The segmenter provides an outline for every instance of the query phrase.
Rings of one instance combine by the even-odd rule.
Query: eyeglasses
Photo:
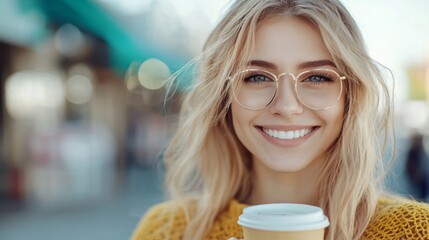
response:
[[[234,74],[229,78],[232,82],[232,89],[235,100],[243,107],[252,110],[259,110],[265,108],[273,102],[278,91],[279,79],[284,76],[290,76],[294,81],[294,89],[297,97],[302,104],[307,107],[314,110],[322,110],[330,108],[337,103],[341,96],[343,88],[343,81],[347,77],[341,76],[335,71],[328,69],[316,69],[303,71],[297,75],[282,73],[277,76],[268,71],[257,69],[247,69]]]

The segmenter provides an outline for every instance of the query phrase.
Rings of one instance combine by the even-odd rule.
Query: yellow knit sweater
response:
[[[361,239],[366,240],[382,239],[393,240],[429,239],[429,205],[412,201],[403,201],[388,199],[380,199],[374,217],[370,223]],[[141,220],[132,236],[132,240],[180,240],[186,225],[185,217],[183,211],[177,210],[171,219],[169,214],[163,214],[164,210],[173,208],[179,209],[174,202],[164,202],[151,208]],[[242,229],[237,223],[238,218],[242,211],[245,205],[233,200],[225,211],[221,213],[214,223],[207,239],[214,240],[226,240],[231,237],[243,238]]]

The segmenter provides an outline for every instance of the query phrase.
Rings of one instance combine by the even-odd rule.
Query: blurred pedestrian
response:
[[[411,139],[411,144],[409,150],[407,154],[406,165],[406,170],[409,180],[412,185],[417,191],[414,195],[416,199],[425,201],[428,196],[429,174],[427,166],[429,161],[429,157],[424,148],[423,143],[423,135],[419,133],[415,133]]]

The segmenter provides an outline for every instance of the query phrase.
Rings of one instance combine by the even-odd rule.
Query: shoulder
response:
[[[426,239],[429,234],[429,204],[405,199],[392,199],[384,198],[379,200],[376,212],[372,220],[366,230],[364,234],[365,239]]]
[[[137,226],[131,238],[133,240],[141,240],[145,239],[158,240],[162,240],[166,239],[173,240],[181,240],[187,224],[189,217],[185,212],[184,207],[185,205],[176,201],[168,201],[156,205],[150,208],[143,217]],[[225,209],[220,212],[208,233],[207,239],[227,239],[232,236],[242,237],[242,232],[241,227],[237,225],[237,220],[243,209],[246,205],[242,204],[235,200],[232,200]],[[191,212],[195,210],[195,204],[189,203],[190,210]]]
[[[180,202],[171,201],[167,201],[155,205],[148,210],[142,218],[135,229],[131,239],[135,240],[144,239],[151,239],[155,240],[168,239],[180,239],[186,224],[185,212],[181,206]]]

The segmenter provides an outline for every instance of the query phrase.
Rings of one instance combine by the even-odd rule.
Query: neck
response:
[[[318,205],[318,178],[314,176],[318,176],[319,168],[318,164],[313,164],[302,170],[295,172],[277,172],[267,168],[264,166],[257,166],[259,161],[254,161],[253,184],[253,188],[250,196],[248,199],[247,203],[251,205],[269,203],[299,203],[313,205]]]

